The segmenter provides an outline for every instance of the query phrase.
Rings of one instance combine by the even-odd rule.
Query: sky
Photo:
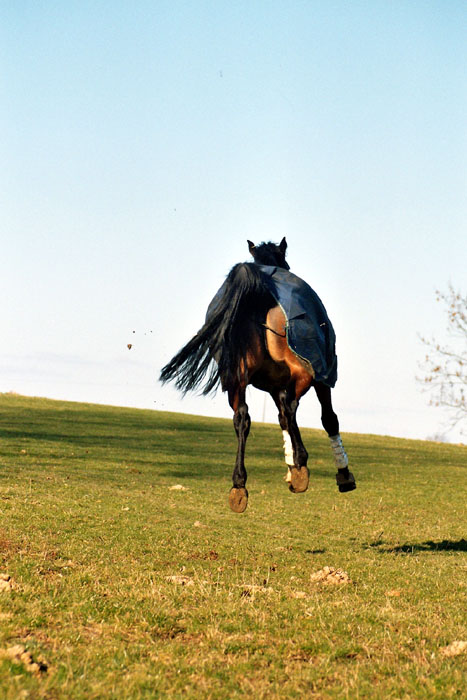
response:
[[[419,335],[446,339],[446,318],[434,292],[451,284],[465,293],[467,262],[467,4],[462,0],[335,1],[331,0],[165,1],[26,1],[0,4],[1,167],[0,172],[0,289],[1,297],[0,392],[226,417],[231,416],[226,397],[184,396],[157,381],[160,369],[202,325],[207,305],[235,263],[249,260],[247,242],[288,240],[288,261],[293,272],[307,281],[323,300],[337,334],[339,379],[332,396],[342,430],[423,439],[442,433],[447,415],[431,405],[416,378],[425,353]],[[270,397],[251,388],[247,397],[253,421],[276,421],[276,409]],[[302,399],[298,415],[300,426],[321,427],[319,403],[311,393]],[[446,435],[450,441],[461,439],[456,429]]]

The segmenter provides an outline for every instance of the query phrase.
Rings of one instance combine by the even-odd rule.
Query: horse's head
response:
[[[262,243],[257,246],[252,242],[248,240],[249,253],[253,256],[255,263],[280,267],[289,270],[290,268],[285,258],[287,247],[287,243],[285,237],[284,237],[278,246],[272,242]]]

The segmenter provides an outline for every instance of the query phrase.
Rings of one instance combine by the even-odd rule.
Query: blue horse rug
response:
[[[286,335],[289,348],[306,364],[311,364],[315,380],[333,388],[337,380],[337,358],[335,350],[336,337],[333,327],[323,304],[318,296],[310,286],[303,280],[289,271],[275,266],[257,265],[263,273],[265,282],[269,291],[284,313],[286,320]],[[208,307],[208,313],[216,305],[216,300],[223,291],[222,286]]]

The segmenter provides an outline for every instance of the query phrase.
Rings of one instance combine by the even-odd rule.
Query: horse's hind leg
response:
[[[307,466],[308,454],[302,441],[296,418],[296,413],[299,401],[295,397],[295,391],[284,391],[273,393],[271,394],[279,410],[279,423],[283,432],[285,460],[288,467],[288,472],[286,478],[290,490],[295,493],[303,492],[307,490],[309,481],[309,471]]]
[[[333,410],[331,398],[331,389],[324,384],[316,383],[315,388],[316,393],[321,405],[322,413],[321,418],[323,427],[328,434],[333,452],[335,463],[337,468],[336,481],[340,492],[345,492],[350,491],[356,488],[355,478],[348,468],[348,459],[339,431],[339,424],[337,416]]]
[[[235,467],[233,473],[233,486],[229,495],[229,503],[230,507],[234,512],[241,513],[246,509],[248,501],[248,492],[245,487],[247,478],[247,474],[244,463],[246,441],[250,430],[251,420],[248,411],[248,407],[245,400],[245,389],[239,386],[235,390],[229,391],[229,402],[234,412],[234,416],[233,421],[238,440],[238,447]]]

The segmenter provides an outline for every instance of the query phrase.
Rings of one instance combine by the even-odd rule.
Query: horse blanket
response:
[[[289,348],[306,363],[311,364],[315,380],[333,388],[337,380],[337,359],[335,348],[336,337],[333,327],[321,300],[311,287],[303,280],[289,271],[275,266],[257,265],[263,273],[264,279],[269,291],[284,313],[286,320],[286,335]],[[207,316],[216,305],[216,301],[224,291],[222,286],[209,305]]]

